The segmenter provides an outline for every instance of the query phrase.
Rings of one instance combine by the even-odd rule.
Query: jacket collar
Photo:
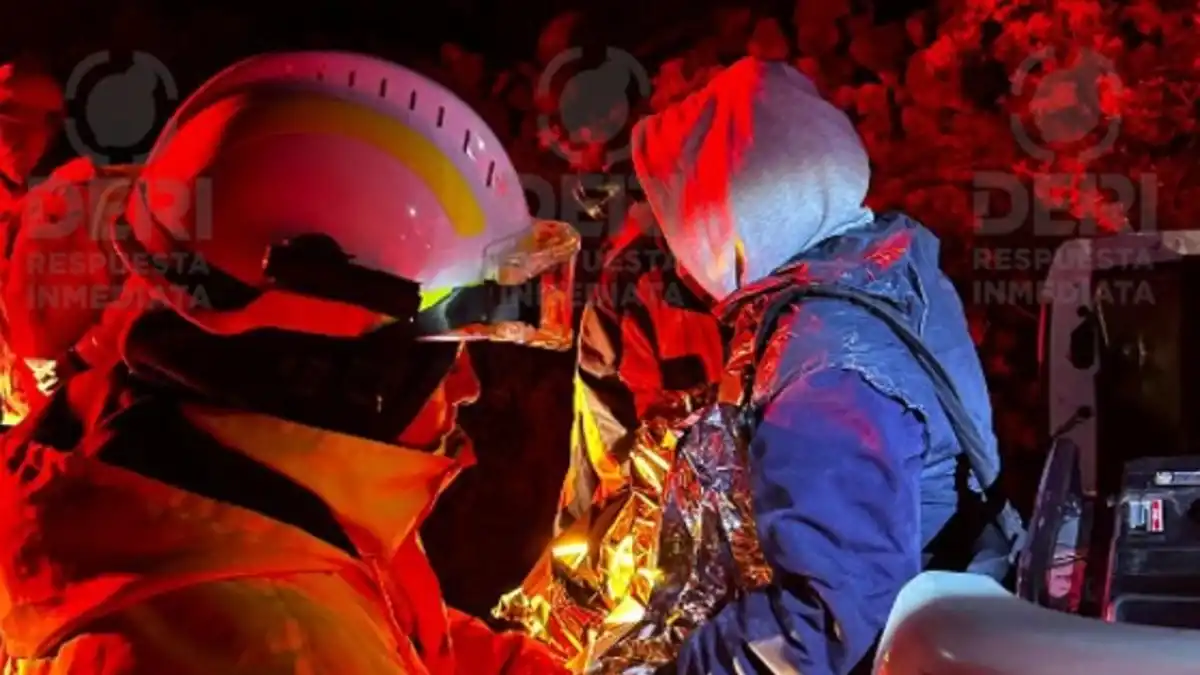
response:
[[[188,420],[221,444],[239,451],[283,475],[317,495],[328,505],[365,555],[392,556],[404,540],[417,529],[432,508],[438,496],[466,465],[463,460],[425,451],[400,447],[304,425],[270,416],[199,405],[186,405],[183,411]]]

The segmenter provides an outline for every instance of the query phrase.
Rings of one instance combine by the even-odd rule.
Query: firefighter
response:
[[[561,672],[541,647],[518,635],[495,635],[479,622],[446,608],[416,532],[438,495],[470,461],[470,446],[455,424],[456,410],[479,394],[464,342],[501,339],[558,350],[571,347],[570,279],[579,236],[563,224],[532,221],[514,168],[494,135],[473,111],[447,90],[400,66],[352,53],[286,53],[248,59],[217,75],[181,106],[144,166],[112,240],[129,274],[123,292],[153,296],[120,331],[118,364],[77,374],[4,439],[0,495],[0,636],[18,672],[66,672],[93,675],[258,675],[529,674]]]
[[[5,283],[19,223],[21,208],[19,204],[27,191],[30,174],[43,157],[61,125],[64,109],[64,95],[58,83],[42,69],[27,58],[0,65],[0,248],[0,284]],[[30,398],[36,396],[33,374],[7,344],[8,308],[0,308],[0,337],[5,339],[0,346],[0,403],[3,407],[2,425],[12,426],[28,412]],[[20,316],[10,317],[20,322]]]
[[[562,530],[581,527],[597,504],[603,505],[624,488],[626,470],[621,466],[641,421],[659,416],[682,418],[704,400],[706,388],[717,381],[725,361],[725,346],[720,324],[711,313],[704,296],[685,281],[650,212],[643,203],[632,209],[618,233],[605,247],[600,277],[588,297],[580,327],[580,344],[576,381],[575,423],[572,438],[572,460],[564,488],[558,526]]]
[[[0,65],[0,205],[18,197],[24,192],[31,173],[44,156],[50,144],[60,129],[64,112],[64,95],[58,82],[30,60],[22,59]]]
[[[14,416],[21,416],[69,376],[93,365],[105,367],[119,360],[114,342],[129,308],[123,307],[106,315],[104,310],[119,299],[125,272],[110,242],[109,229],[121,210],[137,169],[131,166],[100,166],[80,157],[60,167],[26,194],[16,217],[12,253],[0,290],[8,317],[3,338],[27,382],[32,375],[32,384],[22,388],[23,397],[14,401]]]

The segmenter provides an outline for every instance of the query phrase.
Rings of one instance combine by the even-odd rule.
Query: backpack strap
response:
[[[753,361],[745,373],[748,400],[753,388],[756,367],[775,333],[779,319],[789,307],[808,298],[841,299],[861,307],[890,327],[906,346],[934,382],[934,390],[973,473],[983,489],[983,499],[987,518],[999,527],[1010,547],[1009,564],[1013,563],[1024,546],[1027,536],[1022,518],[1002,492],[999,459],[986,452],[987,446],[977,426],[968,413],[953,382],[939,360],[931,353],[925,343],[910,327],[896,308],[862,291],[845,286],[796,284],[772,295],[763,313],[756,334]]]

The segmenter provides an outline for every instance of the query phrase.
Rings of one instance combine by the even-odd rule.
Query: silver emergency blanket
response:
[[[762,301],[738,314],[723,377],[699,391],[690,392],[639,427],[625,464],[626,488],[605,505],[601,518],[583,521],[556,537],[545,560],[520,588],[505,595],[493,613],[498,618],[520,624],[529,635],[546,643],[573,674],[585,675],[643,675],[675,660],[688,635],[741,593],[768,585],[773,577],[758,540],[749,479],[750,401],[761,401],[764,391],[747,391]],[[770,355],[755,364],[766,382],[773,380],[775,364]]]
[[[611,646],[596,645],[596,657],[585,672],[594,675],[650,675],[660,666],[674,661],[686,637],[738,594],[763,587],[771,581],[772,573],[762,554],[755,527],[748,471],[748,446],[742,410],[728,403],[719,403],[703,410],[688,424],[663,492],[659,558],[660,576],[641,621],[633,625]]]

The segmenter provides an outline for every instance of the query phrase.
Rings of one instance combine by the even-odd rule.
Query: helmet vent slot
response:
[[[352,88],[356,86],[357,72],[353,70],[349,72],[348,79],[348,86],[352,87]]]
[[[486,187],[491,188],[493,184],[495,176],[495,162],[491,161],[489,164],[485,183]]]
[[[464,154],[469,154],[470,150],[471,137],[471,133],[469,129],[465,131],[464,136],[463,146],[462,150]]]
[[[410,111],[415,111],[417,103],[417,93],[415,89],[410,93],[409,102],[409,107]]]
[[[380,98],[386,98],[388,90],[388,80],[385,78],[380,81],[379,86],[379,90],[378,94]]]
[[[442,128],[444,124],[445,118],[445,106],[439,106],[438,111],[436,124],[438,128]]]

